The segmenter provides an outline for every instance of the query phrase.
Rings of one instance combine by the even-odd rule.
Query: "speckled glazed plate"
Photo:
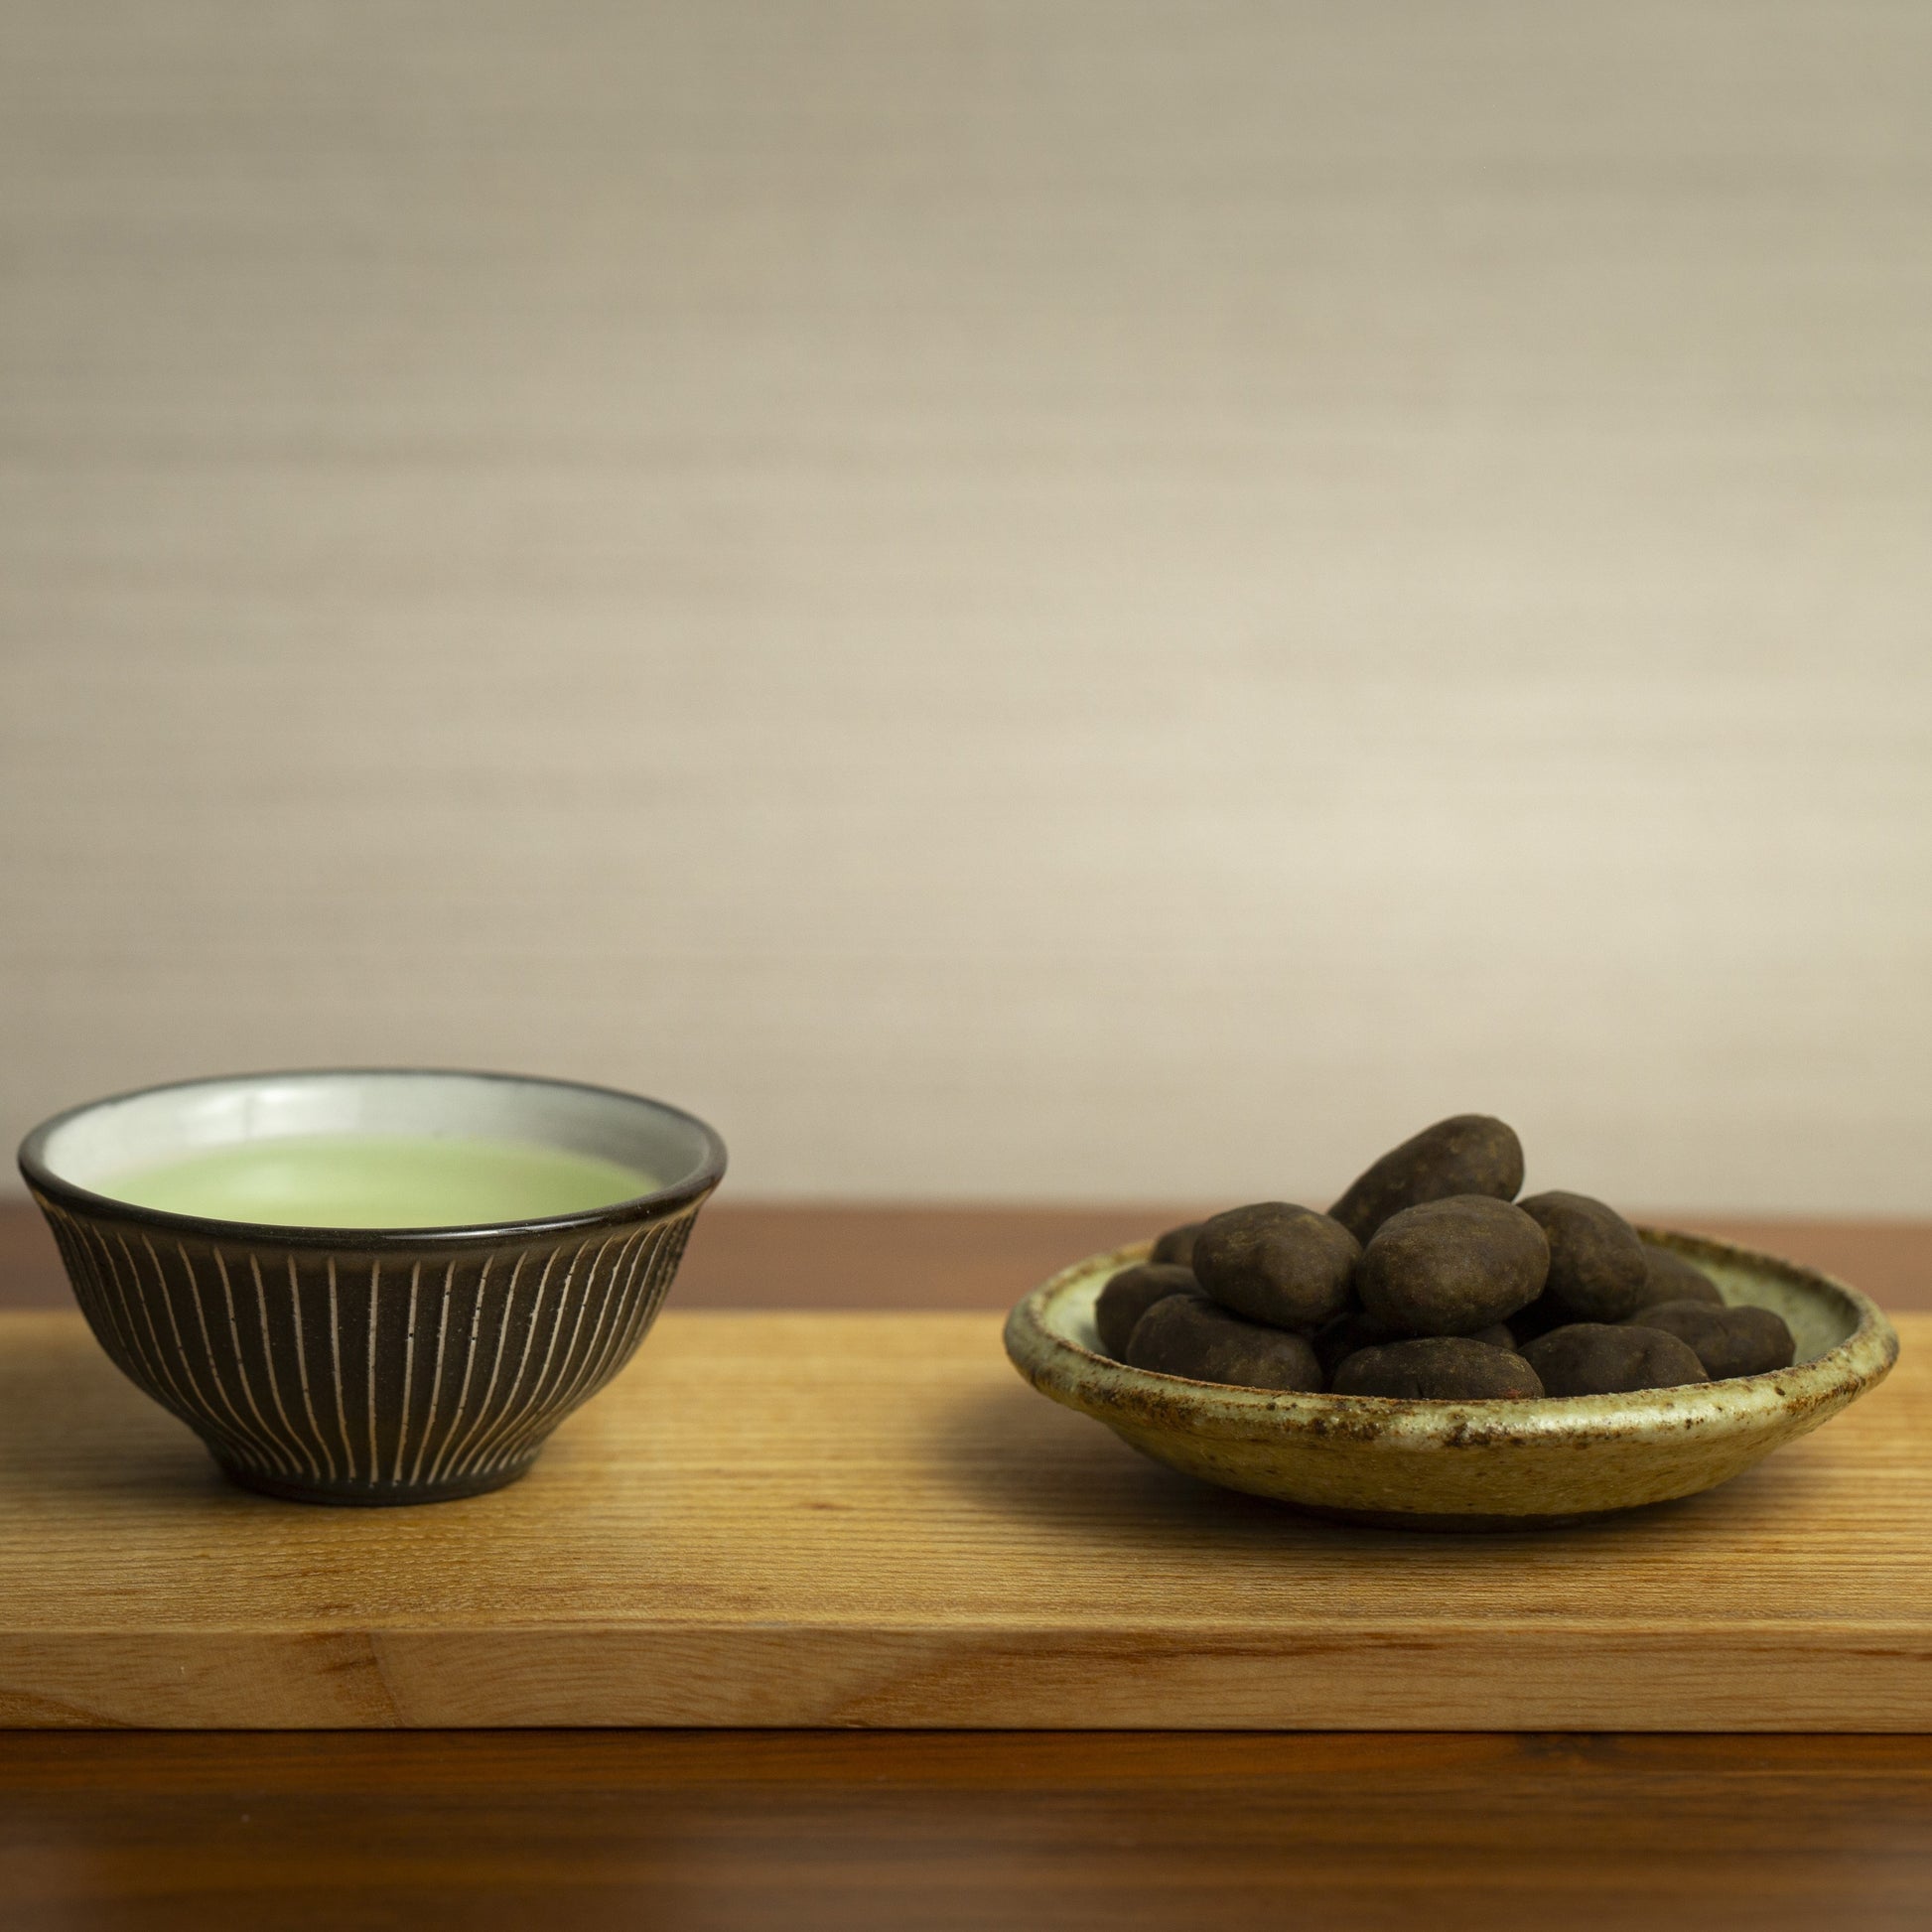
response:
[[[1710,1239],[1644,1228],[1644,1239],[1680,1252],[1713,1279],[1727,1302],[1762,1305],[1783,1316],[1796,1338],[1798,1361],[1788,1370],[1689,1387],[1621,1395],[1495,1402],[1411,1401],[1243,1389],[1134,1369],[1101,1354],[1093,1325],[1094,1300],[1114,1271],[1146,1258],[1146,1242],[1077,1262],[1015,1307],[1005,1327],[1006,1350],[1023,1375],[1043,1393],[1106,1424],[1134,1448],[1185,1473],[1320,1513],[1399,1527],[1453,1529],[1533,1528],[1686,1496],[1726,1481],[1784,1444],[1824,1423],[1885,1376],[1897,1357],[1897,1335],[1877,1308],[1861,1293],[1799,1265]]]

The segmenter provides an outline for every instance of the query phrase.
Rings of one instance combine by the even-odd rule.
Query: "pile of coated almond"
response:
[[[1777,1313],[1747,1305],[1728,1305],[1704,1272],[1671,1249],[1646,1243],[1616,1211],[1589,1196],[1554,1190],[1516,1201],[1525,1172],[1517,1135],[1496,1118],[1465,1114],[1436,1124],[1377,1160],[1325,1213],[1279,1201],[1246,1205],[1161,1235],[1147,1262],[1115,1274],[1098,1297],[1094,1319],[1103,1350],[1133,1366],[1204,1382],[1386,1398],[1479,1400],[1618,1393],[1769,1372],[1794,1361],[1794,1339]]]

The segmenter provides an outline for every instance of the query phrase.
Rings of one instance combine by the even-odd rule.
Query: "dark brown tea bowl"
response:
[[[717,1133],[695,1117],[657,1101],[579,1083],[498,1074],[389,1069],[256,1074],[158,1087],[76,1108],[42,1124],[22,1144],[20,1169],[52,1227],[83,1314],[116,1366],[199,1435],[228,1477],[248,1488],[307,1502],[378,1505],[453,1499],[504,1486],[528,1470],[554,1428],[622,1369],[643,1340],[669,1289],[698,1211],[723,1176],[727,1154]],[[116,1174],[207,1149],[345,1134],[485,1140],[586,1156],[633,1170],[652,1184],[635,1196],[569,1213],[458,1226],[329,1227],[205,1218],[114,1198]]]

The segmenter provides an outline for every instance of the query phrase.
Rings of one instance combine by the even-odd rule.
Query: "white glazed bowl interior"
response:
[[[112,1199],[114,1178],[135,1170],[237,1145],[313,1136],[352,1134],[520,1142],[596,1157],[638,1171],[653,1183],[651,1191],[676,1191],[720,1165],[718,1140],[699,1120],[655,1101],[597,1087],[524,1076],[450,1071],[354,1070],[276,1073],[212,1079],[157,1088],[84,1106],[50,1123],[35,1139],[38,1161],[58,1179]]]

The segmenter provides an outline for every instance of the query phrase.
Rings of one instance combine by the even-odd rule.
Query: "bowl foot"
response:
[[[440,1482],[320,1482],[247,1468],[215,1458],[225,1477],[239,1487],[277,1498],[312,1504],[356,1507],[395,1507],[455,1500],[487,1493],[514,1483],[533,1466],[535,1456],[510,1467]]]
[[[1627,1513],[1629,1509],[1655,1507],[1651,1504],[1636,1504],[1613,1509],[1550,1515],[1438,1514],[1338,1508],[1288,1501],[1285,1505],[1297,1513],[1339,1524],[1368,1528],[1454,1534],[1522,1533],[1595,1523]]]

